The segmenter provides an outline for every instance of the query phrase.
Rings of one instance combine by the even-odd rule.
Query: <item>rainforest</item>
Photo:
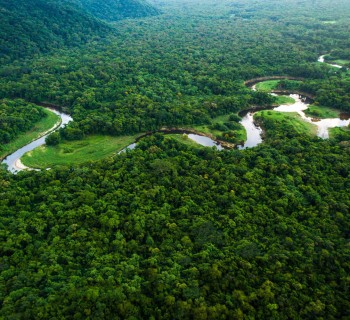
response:
[[[148,0],[16,0],[0,1],[0,319],[350,319],[350,3],[346,0]]]

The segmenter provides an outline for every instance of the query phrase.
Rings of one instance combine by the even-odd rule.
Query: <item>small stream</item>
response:
[[[325,55],[323,55],[318,58],[318,62],[325,63],[326,63],[331,66],[338,68],[342,68],[343,66],[337,64],[333,64],[325,62],[325,58],[324,60]]]

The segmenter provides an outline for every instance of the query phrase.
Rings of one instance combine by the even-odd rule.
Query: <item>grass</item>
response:
[[[295,103],[295,99],[291,97],[287,96],[276,96],[276,104],[281,105],[288,105],[293,104]]]
[[[269,110],[270,111],[264,110],[266,111],[261,111],[256,114],[256,116],[262,119],[269,119],[275,122],[282,124],[286,126],[292,126],[295,131],[301,134],[304,133],[313,136],[317,134],[317,127],[314,125],[303,120],[298,113],[290,112],[292,113],[287,113]]]
[[[330,128],[328,129],[329,133],[329,137],[331,138],[335,138],[337,136],[342,136],[344,134],[348,135],[349,133],[350,135],[350,127],[337,127],[333,128]]]
[[[93,135],[77,141],[63,141],[57,146],[48,146],[44,145],[25,154],[21,159],[22,163],[28,167],[41,169],[45,168],[49,168],[62,165],[77,165],[91,161],[101,160],[116,153],[135,141],[139,135],[115,137],[98,135]],[[201,125],[190,128],[206,134],[210,134],[220,139],[222,134],[222,131],[211,129],[210,130],[209,125]],[[201,146],[184,135],[172,134],[167,136],[169,136],[192,147],[199,147]],[[235,130],[236,135],[235,137],[239,140],[246,140],[246,133],[244,128],[242,125],[240,130]],[[213,119],[213,123],[218,123],[223,124],[229,121],[229,115],[224,115]]]
[[[85,139],[77,141],[63,141],[57,146],[42,146],[24,155],[21,159],[26,166],[33,168],[49,168],[61,165],[77,165],[89,161],[94,161],[99,160],[117,153],[119,151],[134,142],[138,135],[128,136],[121,136],[115,137],[98,135],[94,135],[85,138]]]
[[[327,107],[312,105],[310,105],[308,109],[304,111],[307,116],[314,117],[322,119],[331,118],[338,118],[339,116],[339,111],[335,109]]]
[[[46,108],[43,108],[47,116],[36,123],[34,127],[29,131],[19,136],[11,142],[7,144],[2,146],[4,148],[0,152],[0,159],[1,159],[10,154],[14,152],[18,149],[22,147],[36,139],[42,136],[42,134],[52,128],[60,119],[60,117]]]
[[[337,60],[332,60],[331,64],[332,63],[334,63],[340,65],[346,65],[350,63],[350,60],[340,59],[335,59]]]
[[[191,127],[194,129],[205,134],[210,134],[214,136],[215,138],[224,140],[222,136],[222,131],[214,129],[208,128],[211,126],[209,125],[198,125]],[[229,122],[229,115],[222,115],[212,119],[212,124],[218,123],[220,124],[224,124],[225,122]],[[236,136],[235,136],[239,141],[246,140],[246,132],[243,126],[240,127],[242,128],[238,130],[234,130]]]
[[[327,60],[324,62],[317,62],[320,63],[325,63],[329,65],[331,67],[335,69],[340,69],[338,68],[330,65],[333,64],[337,64],[342,66],[346,65],[350,63],[350,60],[342,59],[337,59],[333,60]],[[349,71],[346,73],[349,74]],[[328,56],[324,57],[327,58],[327,57]]]
[[[256,84],[256,90],[260,91],[269,92],[273,91],[274,89],[278,89],[278,86],[281,81],[284,81],[282,80],[269,80],[267,81],[263,81]],[[287,81],[289,83],[300,83],[300,81],[298,80],[284,80]]]
[[[269,92],[276,88],[280,80],[268,80],[270,81],[265,81],[257,83],[256,85],[256,89],[260,91],[267,91]]]

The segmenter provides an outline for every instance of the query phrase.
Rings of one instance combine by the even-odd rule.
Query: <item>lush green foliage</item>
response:
[[[213,117],[234,112],[254,104],[271,103],[263,93],[252,93],[244,87],[242,80],[264,75],[287,74],[317,79],[317,86],[324,85],[339,86],[335,78],[329,78],[335,71],[324,64],[313,63],[321,51],[331,51],[334,46],[345,47],[348,43],[349,25],[343,15],[347,4],[340,0],[329,12],[318,12],[313,9],[314,18],[309,17],[309,11],[302,12],[288,1],[283,2],[274,8],[267,4],[258,10],[243,2],[232,10],[225,1],[208,16],[192,7],[193,17],[176,9],[158,17],[142,21],[125,21],[115,24],[118,34],[107,43],[95,42],[81,50],[61,52],[55,56],[46,56],[34,60],[4,66],[0,71],[4,76],[0,80],[0,97],[20,97],[33,101],[48,101],[66,106],[72,111],[75,123],[71,124],[82,132],[81,136],[92,133],[125,134],[157,129],[165,125],[177,125],[208,124]],[[346,85],[343,92],[337,93],[338,104],[344,108],[344,102],[347,98]],[[333,14],[338,20],[336,25],[323,23],[320,19]],[[325,97],[319,100],[330,100],[326,105],[333,102],[334,91],[324,90]],[[254,17],[242,17],[248,9],[254,11]],[[291,16],[280,16],[287,9]],[[278,22],[274,17],[278,14]],[[310,88],[312,92],[318,89]]]
[[[0,64],[20,58],[30,57],[36,54],[51,51],[58,48],[67,47],[73,47],[91,41],[97,41],[104,37],[109,33],[113,33],[113,29],[98,19],[114,20],[132,17],[142,17],[157,14],[157,10],[143,1],[133,0],[114,1],[110,0],[99,1],[87,0],[61,0],[57,1],[51,0],[0,0]],[[24,68],[23,73],[30,73],[30,69]]]
[[[346,48],[342,49],[337,49],[333,50],[330,54],[326,55],[325,58],[326,61],[332,61],[340,63],[342,65],[344,65],[350,67],[350,50],[349,48]]]
[[[310,135],[310,127],[291,115],[266,111],[257,118],[266,129],[265,142],[258,147],[242,151],[216,151],[209,148],[195,148],[182,138],[156,134],[142,140],[134,151],[77,166],[64,166],[47,171],[11,174],[0,168],[0,318],[9,319],[308,319],[348,319],[350,315],[349,277],[350,183],[350,128],[332,130],[332,140],[322,140]],[[34,0],[31,33],[23,32],[27,19],[8,30],[14,41],[1,42],[3,58],[0,70],[0,98],[22,97],[29,101],[59,103],[72,113],[74,122],[55,136],[63,142],[47,149],[55,159],[69,155],[80,163],[102,155],[104,149],[119,150],[120,137],[112,137],[105,147],[94,133],[117,135],[156,129],[162,126],[199,126],[209,131],[239,131],[237,112],[250,106],[275,103],[272,97],[263,92],[253,92],[244,86],[243,80],[262,76],[287,75],[306,77],[304,82],[279,81],[280,88],[305,91],[316,96],[317,104],[350,111],[349,73],[316,62],[320,54],[345,52],[350,45],[350,5],[348,0],[324,0],[296,2],[288,0],[154,1],[165,14],[142,20],[127,20],[108,26],[92,17],[62,26],[56,14],[66,13],[71,4],[47,18]],[[23,53],[46,52],[66,44],[63,36],[66,31],[70,43],[71,30],[80,44],[110,29],[115,28],[105,42],[92,41],[85,46],[12,62],[11,57],[20,57],[18,43],[24,42]],[[14,7],[26,14],[28,4],[21,0]],[[52,37],[49,26],[61,29]],[[39,30],[48,35],[45,47]],[[40,12],[44,24],[36,24]],[[63,3],[46,2],[47,7]],[[9,21],[4,18],[0,23],[5,26]]]
[[[35,123],[33,127],[30,128],[30,130],[24,133],[20,132],[16,138],[10,142],[5,144],[1,144],[0,153],[0,158],[2,159],[6,156],[14,152],[18,149],[22,147],[36,139],[40,137],[46,132],[53,128],[57,124],[60,122],[60,117],[48,109],[42,108],[43,112],[47,115]]]
[[[34,125],[38,121],[47,116],[42,107],[40,107],[30,103],[28,103],[20,99],[12,100],[5,99],[0,101],[0,151],[2,151],[3,146],[8,143],[14,140],[18,135],[27,131],[31,129]]]
[[[315,104],[347,111],[350,111],[350,74],[345,70],[340,70],[334,71],[334,68],[330,75],[326,80],[322,79],[305,79],[304,81],[282,80],[265,81],[258,84],[256,89],[266,92],[276,89],[281,90],[299,91],[311,94],[315,97]]]
[[[55,1],[34,0],[30,1],[24,0],[0,0],[0,61],[2,64],[11,60],[35,55],[42,52],[47,52],[65,46],[75,46],[86,42],[107,33],[112,30],[106,25],[71,5],[59,3]],[[30,69],[23,67],[22,73],[30,73]]]
[[[40,168],[44,169],[48,168],[52,168],[58,165],[65,165],[70,164],[74,165],[102,159],[114,155],[119,151],[131,144],[136,140],[137,136],[117,136],[119,137],[103,136],[90,136],[78,141],[64,141],[57,146],[58,143],[50,144],[47,146],[43,146],[28,153],[23,156],[22,161],[26,166],[34,168]],[[47,138],[55,136],[55,133]]]
[[[219,116],[215,118],[211,119],[211,123],[208,125],[196,125],[192,126],[196,131],[204,133],[217,139],[231,142],[235,144],[238,144],[246,140],[246,133],[244,127],[238,122],[242,119],[236,114],[230,114],[232,115],[226,114],[228,115]]]
[[[63,1],[76,3],[80,6],[85,10],[94,16],[104,20],[110,21],[114,21],[123,19],[128,18],[137,18],[150,16],[160,14],[159,10],[152,6],[144,0],[60,0]]]
[[[138,150],[85,168],[75,168],[20,174],[16,177],[3,175],[1,181],[1,288],[3,301],[1,315],[7,317],[46,319],[53,317],[144,319],[154,318],[171,319],[227,319],[251,317],[265,319],[315,318],[338,319],[349,315],[348,283],[349,265],[348,254],[350,153],[339,145],[300,136],[290,128],[288,136],[281,133],[271,144],[247,151],[217,152],[208,149],[195,150],[166,137],[154,136],[142,141]]]

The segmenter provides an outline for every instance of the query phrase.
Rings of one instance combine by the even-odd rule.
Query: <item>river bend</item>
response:
[[[26,167],[21,163],[20,158],[26,153],[44,144],[46,137],[54,131],[59,129],[59,128],[63,127],[71,121],[73,120],[69,115],[58,111],[54,109],[48,109],[60,116],[61,119],[59,124],[56,124],[52,129],[48,130],[46,134],[28,144],[6,157],[2,163],[6,164],[8,166],[8,170],[14,173],[26,169],[31,169]]]

